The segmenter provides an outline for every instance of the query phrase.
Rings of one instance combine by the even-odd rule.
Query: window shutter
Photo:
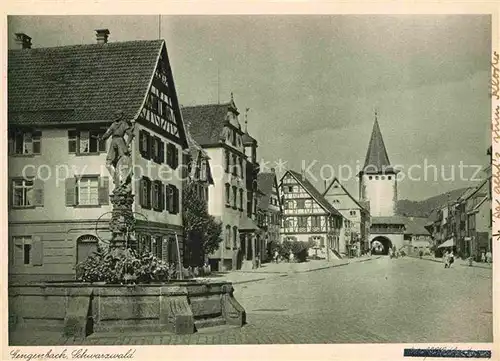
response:
[[[161,164],[165,162],[165,144],[160,138],[159,141],[159,158],[158,162]]]
[[[172,144],[173,160],[173,169],[177,169],[177,168],[179,164],[179,153],[175,145],[176,144]]]
[[[143,144],[144,138],[145,135],[143,130],[140,130],[139,133],[139,151],[141,155],[142,156],[144,157],[145,156],[145,152]]]
[[[153,156],[152,151],[152,142],[153,140],[151,135],[147,132],[146,131],[145,135],[147,139],[147,144],[146,157],[144,158],[148,159],[152,159]]]
[[[33,236],[32,239],[31,255],[32,263],[35,266],[39,266],[43,265],[43,242],[41,237],[39,236]]]
[[[151,209],[152,201],[152,183],[150,179],[146,177],[145,182],[146,180],[147,194],[147,198],[145,204],[146,208]]]
[[[44,183],[43,181],[39,179],[35,179],[34,184],[34,205],[37,206],[43,206],[44,204]]]
[[[157,181],[158,183],[158,187],[159,193],[158,198],[159,196],[159,211],[163,211],[165,208],[165,195],[163,183],[161,181]]]
[[[106,177],[99,177],[98,182],[98,201],[100,205],[108,205],[109,203],[109,177],[105,176]]]
[[[170,213],[172,213],[172,196],[171,189],[172,191],[171,185],[167,184],[165,186],[165,209]]]
[[[66,202],[66,206],[75,206],[76,204],[76,178],[72,177],[66,179],[65,184]]]
[[[179,212],[179,192],[178,188],[172,185],[173,192],[173,214],[178,214]]]

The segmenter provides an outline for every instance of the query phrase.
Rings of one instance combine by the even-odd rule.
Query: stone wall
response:
[[[199,328],[225,324],[242,326],[245,322],[246,313],[234,297],[232,284],[225,282],[211,282],[181,281],[167,284],[127,286],[117,285],[98,285],[78,283],[15,285],[9,286],[9,316],[11,329],[26,328],[33,330],[40,328],[56,331],[68,336],[83,337],[95,332],[115,332],[132,331],[155,332],[167,331],[179,334],[193,333]]]

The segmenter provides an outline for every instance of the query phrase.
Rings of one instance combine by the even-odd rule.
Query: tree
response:
[[[198,188],[202,185],[198,182],[194,181],[189,181],[185,186],[183,190],[183,223],[185,238],[185,255],[184,253],[185,266],[201,266],[204,262],[205,256],[213,252],[218,248],[222,231],[222,224],[209,214],[206,201],[199,196]]]

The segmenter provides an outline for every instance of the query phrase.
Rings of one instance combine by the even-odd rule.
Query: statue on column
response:
[[[126,193],[131,191],[131,176],[132,170],[130,145],[134,137],[135,123],[125,119],[123,111],[119,111],[114,114],[113,122],[106,132],[98,139],[105,140],[111,137],[112,139],[108,152],[106,160],[106,166],[113,180],[115,187],[115,192],[122,192]],[[124,138],[126,134],[127,139]]]
[[[113,180],[115,188],[110,196],[110,200],[113,206],[112,215],[109,226],[112,235],[111,246],[114,250],[119,252],[129,246],[129,242],[131,235],[135,227],[135,220],[133,215],[132,206],[134,200],[131,187],[132,179],[132,165],[130,145],[134,137],[135,123],[125,119],[123,111],[119,111],[114,114],[113,122],[103,136],[98,139],[105,140],[110,137],[112,138],[109,148],[106,160],[106,166]]]

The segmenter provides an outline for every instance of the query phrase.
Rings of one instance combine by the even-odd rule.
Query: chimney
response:
[[[98,44],[106,44],[108,41],[108,37],[110,33],[108,29],[96,29],[96,39]]]
[[[16,39],[16,43],[18,44],[18,48],[21,49],[31,49],[31,44],[32,46],[31,40],[32,38],[27,35],[23,33],[15,33]]]

